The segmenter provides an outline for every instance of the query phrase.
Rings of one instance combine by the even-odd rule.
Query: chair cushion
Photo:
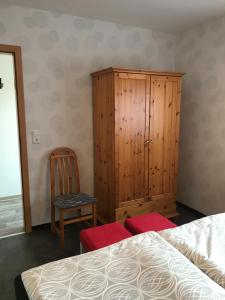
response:
[[[88,251],[96,250],[110,245],[132,236],[130,232],[125,229],[120,223],[116,222],[112,223],[111,223],[99,226],[81,230],[80,233],[80,241],[84,248]]]
[[[82,193],[69,193],[71,194],[60,195],[56,196],[55,199],[54,203],[57,208],[70,208],[84,205],[94,203],[96,202],[96,198],[86,194]]]
[[[125,227],[133,234],[137,234],[146,232],[151,231],[160,231],[165,229],[177,227],[177,225],[172,222],[165,217],[161,215],[158,213],[152,213],[148,214],[140,215],[130,218],[125,219]]]

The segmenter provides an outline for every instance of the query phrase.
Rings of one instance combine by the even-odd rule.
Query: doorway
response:
[[[21,50],[18,46],[0,45],[0,135],[1,139],[0,156],[0,238],[14,234],[31,231],[31,218],[30,211],[29,188],[27,154],[26,133],[24,107],[23,84]]]

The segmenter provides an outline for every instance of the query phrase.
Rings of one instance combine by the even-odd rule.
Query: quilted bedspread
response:
[[[86,299],[99,300],[143,300],[147,299],[170,300],[221,300],[225,299],[225,290],[202,272],[177,250],[155,232],[149,232],[135,236],[113,245],[99,250],[53,262],[34,268],[22,273],[22,279],[26,290],[31,300],[67,300],[78,299],[82,300]]]
[[[160,232],[160,235],[187,257],[191,261],[199,268],[220,285],[225,289],[225,213],[221,213],[223,214],[219,214],[207,217],[201,219],[181,226],[171,230],[170,229],[166,230]]]

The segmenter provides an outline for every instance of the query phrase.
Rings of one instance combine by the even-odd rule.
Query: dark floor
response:
[[[66,226],[65,250],[60,250],[59,245],[58,238],[50,233],[49,225],[42,225],[33,228],[33,232],[30,234],[26,234],[0,239],[0,300],[14,300],[16,299],[14,287],[14,281],[17,275],[26,270],[45,263],[63,258],[79,254],[79,231],[86,225],[73,224]],[[181,214],[180,215],[172,219],[177,225],[180,225],[205,216],[178,203],[177,211]]]
[[[174,223],[178,225],[182,225],[200,218],[205,217],[205,215],[182,204],[178,202],[177,203],[177,211],[179,214],[179,215],[171,219]]]

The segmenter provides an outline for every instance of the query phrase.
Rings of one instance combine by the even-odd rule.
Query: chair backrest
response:
[[[80,192],[80,183],[78,167],[77,158],[75,153],[72,149],[64,147],[60,147],[62,148],[57,148],[53,150],[50,154],[50,173],[51,195],[52,200],[56,195],[61,194],[61,195],[70,193],[75,192],[72,187],[76,186],[76,192]]]

